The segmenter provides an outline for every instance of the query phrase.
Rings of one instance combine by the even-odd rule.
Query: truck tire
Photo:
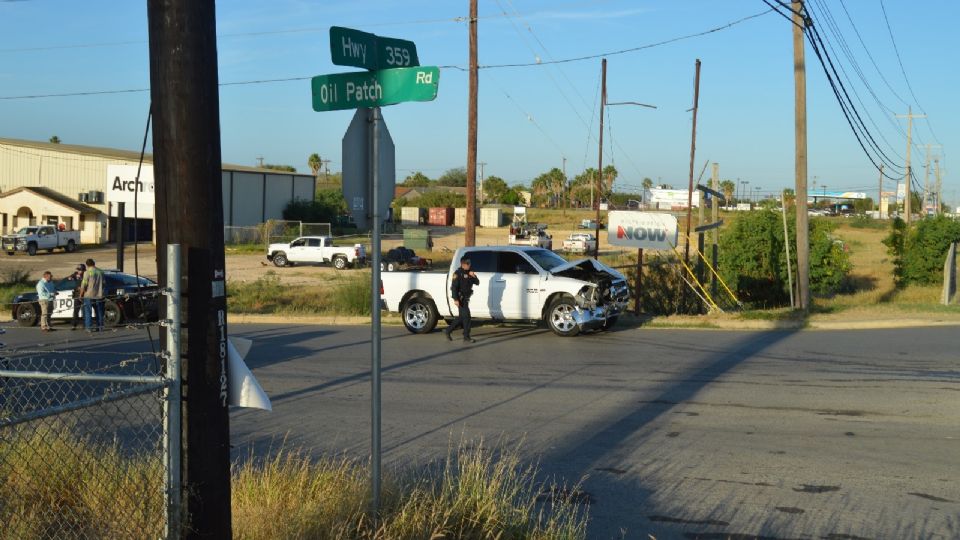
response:
[[[283,267],[287,266],[288,262],[285,252],[279,251],[274,254],[272,262],[273,262],[275,266],[279,267]]]
[[[401,315],[405,326],[408,331],[415,334],[425,334],[430,332],[436,327],[439,316],[435,303],[429,298],[421,295],[417,295],[410,298],[406,301],[401,309]]]
[[[578,335],[580,330],[572,315],[576,307],[573,299],[568,296],[561,296],[552,302],[546,311],[545,318],[545,322],[550,329],[557,335],[563,337],[572,337]]]
[[[77,251],[77,247],[75,241],[71,239],[68,242],[65,249],[67,253],[72,253],[76,251]]]
[[[347,269],[348,262],[346,258],[342,256],[336,256],[333,260],[333,265],[336,269],[341,270]]]
[[[39,320],[40,310],[39,305],[32,302],[23,303],[18,306],[16,312],[16,317],[17,321],[20,326],[29,327],[35,326]]]
[[[32,243],[29,243],[27,248],[27,252],[29,256],[35,256],[37,252],[37,244],[34,242],[30,242]]]

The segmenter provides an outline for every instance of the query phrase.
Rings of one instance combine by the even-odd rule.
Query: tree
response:
[[[794,189],[788,188],[783,191],[782,198],[782,204],[789,208],[796,204],[795,203],[796,198]]]
[[[736,184],[731,180],[727,179],[720,182],[720,188],[728,205],[732,202],[736,189]]]
[[[642,182],[642,186],[644,190],[648,190],[652,188],[654,184],[652,179],[648,177],[644,177]]]
[[[437,179],[436,184],[440,186],[465,187],[466,185],[466,169],[463,167],[449,169],[445,172]]]
[[[52,135],[54,136],[50,137],[49,142],[53,144],[59,144],[61,143],[61,139],[56,135]]]
[[[315,177],[318,176],[323,165],[323,162],[320,156],[316,153],[312,153],[308,158],[307,163]]]
[[[615,166],[611,164],[604,167],[603,172],[603,181],[604,193],[608,193],[612,191],[613,185],[619,173]]]
[[[297,172],[296,168],[290,165],[276,164],[271,164],[264,164],[261,168],[274,170],[286,172]]]
[[[591,193],[596,187],[595,185],[597,177],[597,169],[593,168],[588,168],[574,178],[570,189],[570,196],[571,202],[578,206],[585,206],[589,204],[592,198]]]
[[[409,187],[423,187],[431,185],[432,181],[425,175],[421,171],[417,171],[412,174],[407,176],[404,180],[402,184]]]
[[[483,183],[484,199],[499,203],[509,190],[507,183],[502,178],[495,176],[491,176],[486,178]]]
[[[566,190],[566,179],[562,171],[558,168],[554,167],[548,171],[539,175],[531,183],[531,187],[534,195],[541,203],[546,199],[548,194],[553,196],[554,205],[558,205],[562,198]]]

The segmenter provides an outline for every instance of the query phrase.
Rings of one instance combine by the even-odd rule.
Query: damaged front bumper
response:
[[[576,307],[573,311],[572,316],[577,325],[580,330],[593,330],[601,328],[605,325],[608,319],[618,316],[625,311],[627,306],[626,302],[615,302],[610,304],[593,308],[589,307]]]

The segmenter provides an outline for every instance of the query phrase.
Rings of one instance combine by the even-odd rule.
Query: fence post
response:
[[[181,526],[181,437],[182,433],[181,420],[181,292],[181,250],[179,244],[167,244],[166,265],[167,270],[166,291],[168,326],[166,334],[166,348],[167,352],[165,375],[167,382],[164,394],[164,452],[166,472],[165,477],[165,491],[166,513],[165,538],[172,540],[180,538]]]

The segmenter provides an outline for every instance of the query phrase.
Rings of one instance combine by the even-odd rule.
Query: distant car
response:
[[[562,248],[563,252],[576,253],[585,253],[594,251],[597,245],[595,235],[588,233],[573,233],[567,239],[563,241]]]
[[[579,229],[597,229],[597,221],[590,219],[585,219],[580,222]],[[602,222],[599,224],[599,228],[602,229],[604,228],[604,224]]]
[[[104,283],[104,327],[116,326],[125,322],[149,322],[158,321],[160,288],[158,284],[146,278],[113,270],[104,270]],[[73,298],[73,292],[77,285],[76,281],[69,277],[57,281],[55,285],[56,292],[51,315],[51,321],[68,320],[72,319],[74,302],[83,301]],[[18,295],[13,299],[12,316],[21,326],[35,326],[39,321],[41,312],[36,291]]]

